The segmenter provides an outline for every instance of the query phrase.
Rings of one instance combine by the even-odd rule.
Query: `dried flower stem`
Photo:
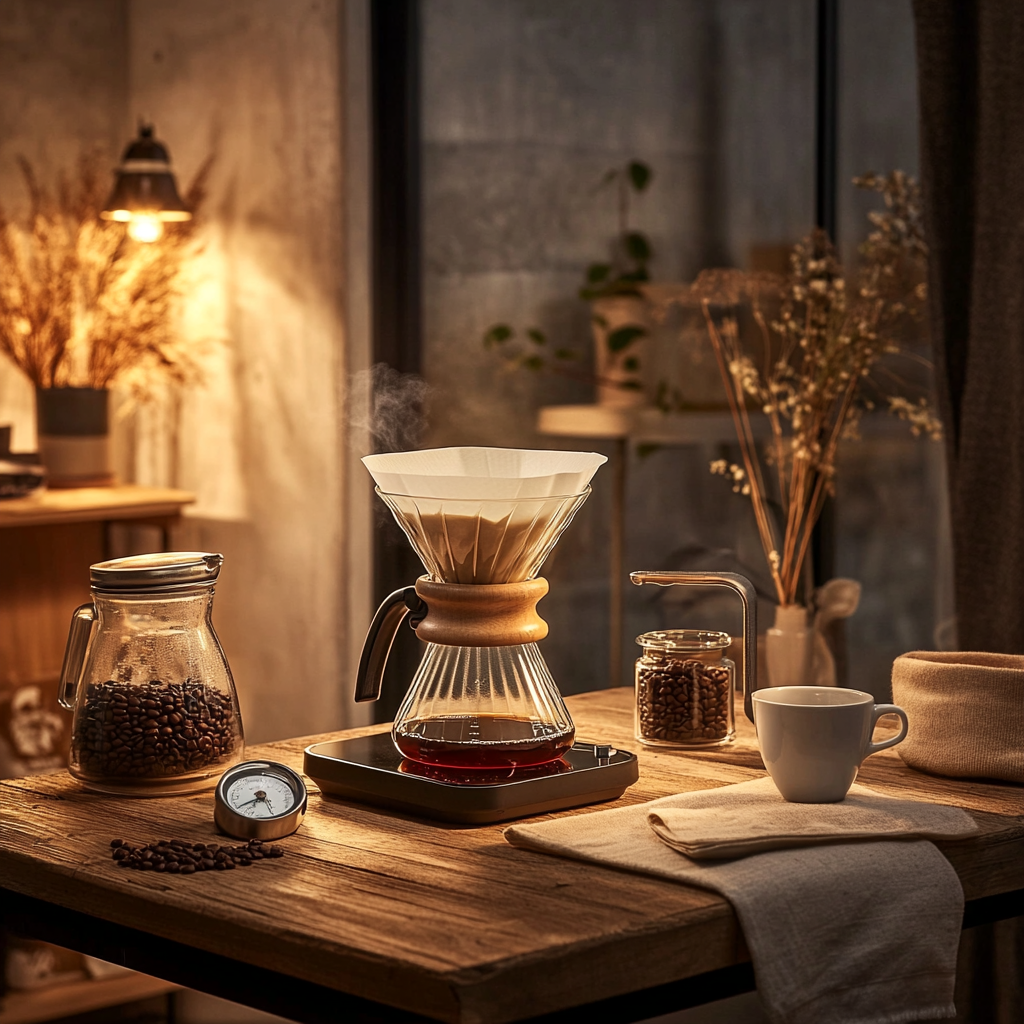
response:
[[[833,493],[838,446],[843,437],[854,436],[862,410],[873,406],[862,395],[862,386],[881,359],[899,352],[901,337],[920,321],[925,297],[924,274],[927,249],[922,237],[917,183],[898,171],[884,178],[869,174],[855,183],[882,194],[888,211],[869,215],[874,228],[861,250],[864,261],[849,292],[830,240],[820,230],[793,248],[789,277],[727,270],[703,272],[678,301],[699,303],[722,378],[741,451],[743,468],[716,460],[711,471],[733,477],[733,490],[748,495],[780,605],[795,604],[815,525],[828,496]],[[913,433],[941,437],[941,426],[924,397],[915,403],[895,395],[886,397],[890,410],[909,422]],[[783,514],[781,524],[772,517],[762,460],[751,421],[751,404],[765,414],[771,433],[766,460],[772,467]],[[747,302],[764,347],[760,370],[743,350],[735,309]],[[762,304],[765,295],[776,300],[778,317],[770,320]]]
[[[183,265],[194,252],[194,221],[166,226],[164,237],[155,243],[134,243],[127,237],[124,225],[99,219],[108,186],[95,154],[80,158],[74,183],[61,176],[54,196],[41,186],[30,164],[19,161],[31,205],[26,225],[15,224],[0,207],[0,351],[39,388],[74,386],[106,388],[116,381],[127,381],[144,394],[147,374],[154,371],[179,383],[196,377],[195,353],[173,331]],[[212,164],[207,160],[186,192],[185,203],[196,212],[205,195],[205,181]]]
[[[721,333],[711,314],[708,301],[704,300],[701,304],[708,332],[725,387],[725,392],[735,424],[746,475],[751,487],[750,496],[763,549],[767,552],[776,550],[765,499],[766,491],[763,482],[755,442],[744,395],[735,377],[729,370],[729,355]],[[783,582],[776,565],[769,560],[770,571],[781,602],[784,595]]]

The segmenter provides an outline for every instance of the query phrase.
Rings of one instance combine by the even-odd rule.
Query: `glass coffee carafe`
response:
[[[391,736],[400,753],[410,761],[457,770],[505,770],[549,763],[560,758],[573,743],[574,725],[536,642],[547,636],[547,626],[536,612],[537,602],[548,592],[547,582],[536,573],[590,492],[588,481],[605,458],[592,453],[470,448],[371,456],[363,460],[378,481],[377,491],[416,550],[428,573],[413,586],[394,592],[378,610],[365,643],[355,699],[372,700],[379,696],[383,669],[394,635],[406,614],[427,648],[395,720]],[[427,493],[399,493],[401,487]]]
[[[92,601],[76,609],[71,625],[60,684],[59,702],[74,713],[69,761],[69,772],[90,789],[117,794],[162,795],[189,793],[212,787],[225,768],[241,760],[244,745],[241,718],[231,673],[211,622],[214,587],[223,559],[220,554],[173,552],[120,558],[91,566]]]

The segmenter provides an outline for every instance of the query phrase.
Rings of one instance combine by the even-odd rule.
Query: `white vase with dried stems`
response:
[[[739,464],[717,459],[710,468],[731,481],[733,491],[749,497],[777,599],[777,617],[765,640],[770,684],[813,683],[815,635],[809,616],[813,595],[808,584],[808,557],[813,531],[826,499],[834,493],[837,451],[841,440],[855,437],[862,413],[881,405],[907,421],[913,434],[941,438],[941,428],[927,397],[906,398],[907,374],[893,374],[891,363],[902,356],[918,367],[928,362],[911,347],[921,334],[927,252],[921,229],[919,191],[916,181],[897,171],[885,177],[866,175],[854,183],[882,194],[886,210],[869,214],[872,229],[861,249],[862,259],[849,285],[828,236],[819,230],[793,248],[789,276],[731,270],[705,270],[676,300],[701,308],[734,419],[741,457]],[[765,416],[771,435],[763,448],[754,441],[753,416]],[[852,611],[849,592],[838,607]],[[905,393],[890,393],[893,380]],[[927,380],[915,386],[927,393]]]
[[[62,174],[53,192],[42,186],[29,163],[20,161],[29,200],[29,215],[18,224],[0,206],[0,350],[36,387],[40,450],[51,487],[112,483],[107,425],[109,389],[116,384],[141,399],[149,396],[158,380],[183,383],[197,377],[196,351],[174,329],[184,265],[195,251],[195,220],[169,225],[161,240],[147,244],[129,239],[124,225],[99,218],[109,186],[97,155],[82,156],[72,179]],[[201,205],[211,161],[205,162],[188,189],[184,200],[194,212]]]

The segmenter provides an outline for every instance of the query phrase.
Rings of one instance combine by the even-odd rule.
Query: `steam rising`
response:
[[[350,380],[350,433],[352,445],[358,455],[411,450],[420,446],[427,424],[425,406],[432,389],[422,378],[414,374],[403,374],[384,363],[377,363],[370,369],[354,373]]]

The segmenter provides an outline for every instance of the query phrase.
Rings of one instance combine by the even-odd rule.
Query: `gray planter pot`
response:
[[[36,389],[36,404],[39,454],[48,474],[48,482],[51,487],[109,486],[114,482],[111,466],[109,432],[109,393],[106,389],[68,388]]]

